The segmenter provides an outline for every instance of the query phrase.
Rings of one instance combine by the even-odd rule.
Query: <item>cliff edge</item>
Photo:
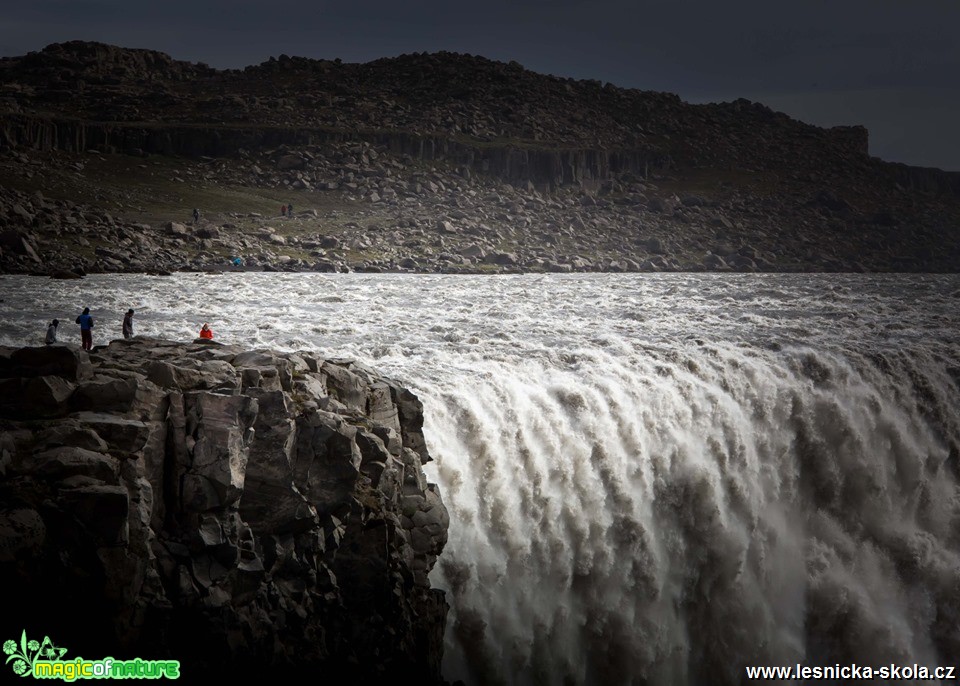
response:
[[[136,337],[84,352],[68,346],[0,350],[0,582],[9,621],[70,650],[64,657],[180,659],[183,677],[245,673],[348,675],[361,680],[400,675],[438,684],[447,606],[442,591],[431,588],[427,576],[446,542],[448,516],[435,485],[427,483],[421,466],[430,459],[422,435],[422,405],[411,392],[356,363],[207,343],[182,343]]]

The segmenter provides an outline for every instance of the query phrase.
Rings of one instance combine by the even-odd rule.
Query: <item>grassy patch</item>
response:
[[[122,155],[69,154],[56,152],[37,157],[44,163],[27,166],[0,158],[0,184],[28,193],[39,191],[50,200],[66,200],[107,212],[121,221],[159,225],[173,220],[191,225],[193,207],[201,210],[201,225],[230,223],[237,228],[220,230],[225,235],[269,230],[288,239],[363,234],[370,229],[345,227],[350,222],[372,225],[389,221],[390,208],[373,208],[367,203],[349,200],[339,191],[307,191],[282,188],[262,188],[226,183],[216,177],[216,169],[224,160],[210,161],[154,156],[144,158]],[[309,263],[318,261],[312,249],[303,249],[293,245],[264,244],[261,249]],[[111,247],[109,242],[90,232],[86,237],[91,245],[71,248],[79,256],[93,262],[97,246]],[[226,247],[215,241],[205,249],[213,258],[224,262],[245,251]],[[340,251],[351,264],[382,257],[376,251]],[[280,206],[292,202],[298,212],[315,209],[317,216],[299,215],[295,220],[280,216]],[[186,255],[200,254],[200,245],[183,245]],[[371,208],[378,213],[370,217]],[[262,217],[249,217],[254,212]]]
[[[320,214],[334,211],[355,212],[358,203],[347,201],[337,192],[265,188],[226,183],[216,178],[216,171],[204,162],[190,159],[155,156],[143,158],[124,155],[104,155],[51,153],[43,165],[29,169],[33,172],[29,177],[20,165],[10,164],[0,165],[0,184],[30,193],[38,190],[51,199],[68,200],[101,208],[122,219],[133,222],[158,223],[169,221],[190,221],[193,208],[199,208],[203,218],[219,223],[230,221],[240,223],[230,215],[258,213],[267,219],[285,221],[280,215],[280,205],[293,203],[296,211],[315,208]],[[72,165],[83,164],[83,171],[77,171]],[[288,230],[296,233],[294,220]]]

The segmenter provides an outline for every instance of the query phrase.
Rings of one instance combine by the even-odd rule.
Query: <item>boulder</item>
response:
[[[320,516],[331,514],[355,491],[360,475],[361,453],[355,439],[357,429],[347,424],[337,415],[318,412],[298,423],[298,438],[296,448],[296,484]]]
[[[46,346],[15,349],[0,348],[0,378],[25,378],[45,376],[58,376],[68,381],[75,382],[90,379],[93,373],[88,354],[75,346],[61,345]]]
[[[367,385],[362,378],[344,367],[330,362],[324,362],[322,369],[327,379],[327,389],[330,396],[347,406],[362,412],[366,410],[367,392]]]
[[[80,426],[92,430],[105,441],[110,449],[126,454],[135,453],[141,450],[146,444],[153,429],[150,424],[139,420],[129,419],[109,413],[93,412],[79,412],[70,416]]]
[[[706,269],[717,270],[724,270],[729,268],[725,260],[717,254],[709,253],[702,259],[702,264]]]
[[[191,438],[189,450],[189,465],[184,478],[184,506],[188,512],[201,512],[237,503],[243,490],[249,443],[253,436],[252,425],[258,409],[257,399],[246,396],[227,396],[204,392],[191,392],[184,396],[187,436]]]
[[[112,485],[118,485],[119,468],[117,460],[101,453],[73,446],[62,446],[31,455],[23,460],[16,470],[40,478],[58,481],[74,476],[84,476]]]
[[[50,272],[50,276],[52,279],[63,280],[75,280],[82,279],[83,275],[75,271],[63,269],[58,269]]]
[[[648,199],[647,208],[651,211],[667,215],[673,215],[677,206],[677,202],[674,198],[655,197]]]
[[[59,422],[42,433],[38,442],[38,448],[43,449],[64,446],[71,446],[88,450],[93,452],[106,453],[108,449],[106,442],[92,429],[68,418]]]
[[[322,236],[319,241],[319,246],[323,249],[333,250],[341,248],[341,240],[334,236]]]
[[[244,494],[239,506],[242,518],[257,533],[267,532],[290,533],[304,531],[317,525],[319,520],[315,509],[294,483],[296,424],[290,417],[291,409],[287,394],[279,390],[267,391],[258,389],[247,392],[258,400],[259,410],[254,428],[254,440],[250,443],[244,486]]]
[[[79,384],[71,399],[71,406],[80,410],[102,411],[113,410],[120,412],[128,412],[132,409],[136,400],[139,383],[135,378],[106,378],[102,380],[90,381]]]
[[[657,237],[650,237],[645,242],[646,247],[649,252],[654,254],[661,255],[666,254],[667,251],[665,246],[663,240]]]
[[[17,417],[53,417],[65,415],[68,411],[70,399],[76,387],[74,383],[60,376],[41,376],[26,378],[0,380],[0,416]]]
[[[277,159],[277,168],[282,171],[285,171],[295,169],[300,169],[304,167],[305,161],[300,156],[292,154],[286,154]]]
[[[23,235],[15,231],[4,231],[0,233],[0,247],[6,253],[25,256],[37,264],[42,264],[42,261],[32,246]]]
[[[518,260],[517,255],[513,253],[495,252],[487,255],[484,259],[485,262],[503,266],[512,266],[518,264]]]

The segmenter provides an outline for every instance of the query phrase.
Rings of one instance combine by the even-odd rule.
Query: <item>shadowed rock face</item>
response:
[[[421,465],[429,459],[422,436],[422,408],[411,392],[355,363],[326,361],[306,353],[280,354],[218,345],[135,338],[96,348],[91,354],[66,346],[0,351],[0,380],[5,390],[0,412],[0,583],[8,596],[5,614],[12,622],[70,649],[70,655],[180,659],[184,676],[204,674],[346,675],[365,681],[390,673],[438,683],[447,605],[442,591],[431,589],[427,576],[446,542],[448,516],[435,485],[427,484]]]

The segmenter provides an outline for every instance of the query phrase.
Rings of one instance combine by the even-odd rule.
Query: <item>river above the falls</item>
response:
[[[75,318],[86,305],[95,318],[94,345],[120,336],[123,313],[133,307],[135,333],[188,341],[209,321],[218,341],[356,359],[409,386],[424,402],[430,479],[437,482],[451,515],[449,542],[431,579],[447,592],[452,611],[448,621],[444,676],[472,683],[740,683],[745,666],[841,663],[956,664],[960,653],[960,275],[725,274],[592,274],[491,276],[352,274],[182,273],[167,277],[109,274],[69,282],[24,276],[0,276],[0,345],[40,345],[50,319],[60,319],[59,339],[80,343]]]

